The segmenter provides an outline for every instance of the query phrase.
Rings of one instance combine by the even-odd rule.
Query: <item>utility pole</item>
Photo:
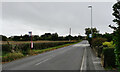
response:
[[[78,34],[79,37],[79,41],[80,39],[80,32],[79,35]]]
[[[69,30],[69,42],[71,39],[71,27]]]
[[[71,29],[70,27],[69,34],[70,36],[71,34]]]

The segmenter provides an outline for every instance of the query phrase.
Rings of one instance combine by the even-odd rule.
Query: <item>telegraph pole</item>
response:
[[[71,29],[70,27],[69,34],[70,36],[71,34]]]
[[[69,34],[70,38],[69,36],[69,42],[71,39],[70,40],[71,36],[71,27],[69,30]]]

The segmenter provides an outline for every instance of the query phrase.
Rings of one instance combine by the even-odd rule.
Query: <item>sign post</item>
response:
[[[30,30],[29,35],[31,38],[31,50],[33,48],[33,44],[32,37],[32,32]]]

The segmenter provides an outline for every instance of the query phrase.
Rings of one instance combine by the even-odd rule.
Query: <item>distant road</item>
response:
[[[65,47],[52,51],[44,53],[34,56],[27,57],[25,58],[10,62],[10,63],[3,64],[3,70],[80,70],[82,65],[83,59],[84,51],[86,47],[86,44],[88,44],[88,41],[85,40],[77,44]]]

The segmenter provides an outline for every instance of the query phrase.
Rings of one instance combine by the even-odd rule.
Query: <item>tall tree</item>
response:
[[[114,10],[113,15],[114,17],[115,15],[115,19],[112,21],[114,22],[118,25],[117,26],[113,26],[109,25],[109,28],[110,26],[113,30],[114,28],[114,39],[115,49],[114,53],[115,51],[116,61],[116,66],[117,64],[119,71],[120,69],[120,1],[116,3],[115,3],[113,7],[113,12]]]
[[[91,34],[91,28],[85,28],[85,33],[88,37],[89,34]],[[94,34],[98,34],[99,32],[96,28],[92,28],[93,35]]]
[[[85,33],[87,36],[87,38],[91,47],[92,47],[92,39],[94,36],[97,36],[95,35],[100,33],[99,32],[96,28],[92,28],[93,36],[92,34],[93,37],[91,38],[89,38],[89,34],[91,34],[91,28],[85,28]]]

